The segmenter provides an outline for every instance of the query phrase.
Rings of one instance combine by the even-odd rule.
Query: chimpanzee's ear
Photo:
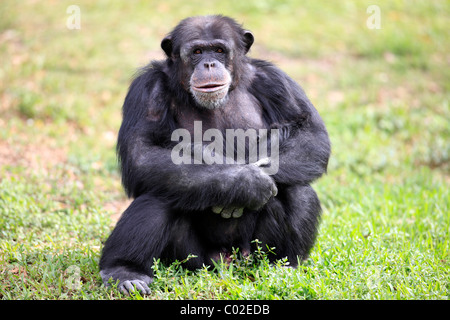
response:
[[[161,43],[161,47],[164,51],[167,56],[168,57],[170,58],[172,54],[173,47],[172,44],[172,39],[170,34],[163,39]]]
[[[245,49],[246,49],[245,53],[247,53],[250,49],[254,41],[254,37],[252,33],[250,31],[246,30],[245,31],[243,35],[243,39],[245,44]]]

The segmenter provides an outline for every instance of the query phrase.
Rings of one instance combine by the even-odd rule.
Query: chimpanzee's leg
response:
[[[291,186],[279,192],[279,196],[271,200],[260,214],[260,218],[257,224],[254,238],[262,242],[263,250],[268,246],[271,248],[275,247],[274,251],[276,255],[268,255],[271,260],[279,259],[287,257],[291,267],[295,267],[298,263],[298,259],[306,259],[315,241],[321,211],[320,202],[314,190],[308,185],[304,186]]]
[[[119,289],[125,292],[136,289],[144,293],[150,293],[148,286],[153,280],[151,267],[155,258],[163,256],[176,239],[181,239],[178,243],[182,252],[192,251],[191,253],[195,254],[202,251],[194,246],[198,243],[195,236],[189,229],[188,222],[182,223],[177,223],[177,216],[184,216],[180,213],[172,212],[168,205],[147,193],[136,198],[122,216],[104,246],[100,263],[100,273],[106,286],[110,277],[115,281],[119,280]]]

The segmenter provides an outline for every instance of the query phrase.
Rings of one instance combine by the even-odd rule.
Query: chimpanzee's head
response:
[[[191,93],[199,106],[209,109],[214,109],[223,105],[227,98],[228,92],[236,86],[240,76],[237,72],[241,72],[239,66],[253,43],[254,39],[252,33],[243,29],[235,20],[221,16],[201,16],[188,18],[180,22],[169,35],[162,40],[161,46],[166,54],[172,61],[181,84],[185,90]]]

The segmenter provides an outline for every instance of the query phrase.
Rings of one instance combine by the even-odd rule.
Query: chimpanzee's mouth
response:
[[[223,89],[228,85],[226,84],[215,83],[212,83],[208,84],[198,87],[193,86],[193,89],[197,91],[204,92],[214,92]]]

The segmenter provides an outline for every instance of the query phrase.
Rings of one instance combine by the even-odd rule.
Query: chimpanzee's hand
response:
[[[264,172],[263,166],[270,164],[270,159],[264,158],[255,163],[244,166],[245,169],[239,172],[236,183],[240,184],[240,186],[233,186],[233,191],[239,190],[239,192],[236,196],[240,201],[244,202],[244,206],[237,205],[235,206],[216,206],[212,207],[212,211],[217,214],[221,214],[222,218],[238,218],[242,216],[245,207],[252,210],[256,210],[262,208],[272,196],[276,196],[278,191],[274,180]]]

